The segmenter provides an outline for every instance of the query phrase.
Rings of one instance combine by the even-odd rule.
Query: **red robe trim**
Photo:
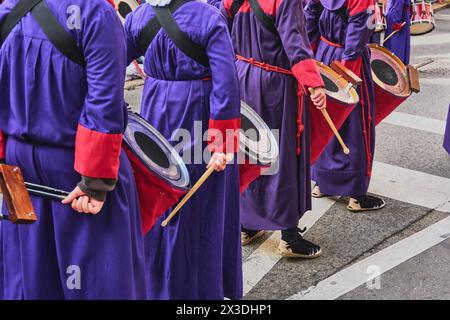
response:
[[[6,138],[1,130],[0,131],[0,160],[5,159],[6,157]]]
[[[117,179],[119,167],[119,157],[121,152],[122,138],[122,134],[107,134],[91,130],[79,124],[77,132],[75,146],[75,170],[82,175],[92,178],[113,179]]]
[[[306,59],[302,61],[293,66],[292,70],[293,74],[299,83],[304,87],[310,87],[315,88],[320,87],[324,87],[324,83],[316,64],[316,61],[313,59]]]
[[[209,123],[208,138],[208,150],[212,152],[235,153],[239,151],[239,131],[241,127],[240,118],[234,118],[236,119],[220,120],[216,120],[210,119]]]
[[[350,16],[353,16],[365,11],[369,10],[370,8],[374,9],[375,7],[376,1],[374,0],[349,0],[347,5],[348,11]]]
[[[360,55],[357,59],[353,60],[343,60],[342,63],[345,66],[349,69],[355,74],[359,77],[361,77],[362,69],[362,58]]]

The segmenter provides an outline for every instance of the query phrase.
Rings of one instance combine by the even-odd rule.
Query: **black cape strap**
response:
[[[6,39],[13,29],[22,18],[35,7],[38,3],[43,0],[32,0],[30,1],[20,1],[11,11],[6,17],[4,21],[0,27],[0,40],[2,44]]]
[[[185,54],[194,60],[207,67],[209,67],[209,61],[208,57],[204,48],[198,45],[188,38],[188,36],[180,29],[172,15],[171,10],[167,7],[153,7],[157,18],[162,27],[177,47]]]
[[[251,8],[259,22],[264,26],[267,30],[276,35],[278,35],[278,31],[277,30],[274,22],[262,9],[260,5],[258,0],[248,0]],[[230,11],[232,17],[234,17],[237,13],[243,4],[245,0],[234,0],[231,6]]]
[[[335,11],[341,18],[344,22],[348,22],[349,18],[348,12],[347,11],[347,7],[348,6],[344,5],[343,6]]]
[[[192,0],[174,0],[169,6],[163,7],[151,6],[156,15],[144,28],[139,35],[140,48],[143,55],[147,51],[150,44],[154,39],[159,31],[163,28],[175,45],[185,54],[194,60],[207,67],[209,67],[209,59],[204,48],[193,42],[179,27],[172,14],[183,5]]]
[[[230,11],[232,17],[234,17],[236,15],[243,4],[245,0],[234,0],[231,6]]]
[[[74,38],[62,27],[48,7],[44,0],[21,0],[6,17],[5,21],[1,26],[1,41],[3,42],[11,32],[16,24],[30,11],[37,22],[50,41],[55,47],[58,50],[69,59],[82,66],[85,66],[85,62],[83,53],[78,47]]]
[[[161,29],[161,25],[156,17],[151,19],[147,24],[142,30],[139,35],[139,43],[142,54],[145,54],[150,44],[156,36]],[[175,13],[175,11],[183,5],[189,1],[185,0],[174,0],[168,7],[171,13]]]
[[[262,9],[258,1],[259,0],[249,0],[249,2],[250,6],[258,20],[262,23],[265,28],[271,32],[276,35],[278,35],[278,31],[277,30],[274,22]]]

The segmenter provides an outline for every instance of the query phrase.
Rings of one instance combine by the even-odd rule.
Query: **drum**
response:
[[[376,20],[374,21],[375,27],[375,32],[382,32],[386,30],[387,26],[386,18],[385,13],[385,5],[382,3],[376,3],[375,8],[374,19]]]
[[[419,1],[415,0],[412,5],[411,30],[411,35],[422,35],[430,32],[434,30],[435,26],[435,22],[434,15],[431,3],[428,3],[423,0]]]
[[[241,101],[241,129],[239,141],[239,148],[240,150],[238,159],[240,171],[240,189],[242,193],[252,182],[269,169],[277,162],[279,154],[279,146],[275,136],[261,117],[245,102]]]
[[[410,88],[407,68],[397,56],[387,49],[381,46],[374,44],[369,45],[371,53],[371,66],[372,74],[375,85],[375,123],[378,124],[390,114],[408,98],[412,93]]]
[[[327,110],[336,127],[339,129],[344,123],[355,107],[359,102],[359,97],[355,88],[340,74],[331,68],[320,62],[316,62],[325,85],[325,90],[327,97]],[[311,164],[315,163],[335,135],[329,126],[321,112],[314,107],[310,102],[309,118],[311,131]]]
[[[129,112],[128,125],[124,134],[124,149],[132,165],[139,194],[139,200],[141,208],[142,227],[144,234],[150,230],[156,221],[162,214],[179,201],[179,199],[189,191],[190,180],[188,170],[180,156],[177,152],[161,134],[141,117],[137,114],[133,112]]]
[[[134,0],[114,0],[115,6],[119,16],[122,22],[124,23],[126,16],[133,11],[139,6],[139,2]]]

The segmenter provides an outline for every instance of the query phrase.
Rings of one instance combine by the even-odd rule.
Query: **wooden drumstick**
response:
[[[405,26],[406,22],[403,22],[400,29],[398,30],[393,31],[392,33],[383,40],[382,44],[383,46],[386,41],[387,41],[393,36],[400,31],[401,31],[401,29]]]
[[[326,109],[322,109],[319,111],[321,111],[325,119],[335,135],[342,147],[344,154],[349,155],[350,153],[350,149],[347,147],[340,134],[333,122]],[[310,87],[309,90],[312,96],[313,95],[315,94],[315,90],[314,89]]]
[[[166,227],[172,219],[181,209],[187,202],[197,191],[206,181],[211,175],[214,171],[214,166],[211,166],[202,176],[192,188],[186,195],[183,199],[176,207],[167,218],[163,221],[161,225],[162,227]]]
[[[135,59],[133,62],[132,62],[139,74],[142,79],[145,80],[146,76],[139,64]]]

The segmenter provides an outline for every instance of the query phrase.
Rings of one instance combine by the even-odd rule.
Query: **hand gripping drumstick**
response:
[[[386,41],[387,41],[393,36],[400,31],[401,31],[401,29],[405,26],[406,22],[403,22],[401,25],[400,29],[396,30],[395,30],[388,36],[383,40],[382,44],[383,46]]]
[[[319,111],[321,111],[325,119],[335,135],[342,147],[344,154],[349,155],[350,153],[350,151],[348,147],[347,147],[340,134],[333,122],[326,109],[322,109]],[[310,94],[313,95],[315,94],[315,90],[314,89],[310,87],[309,90]]]
[[[211,166],[202,176],[192,188],[186,195],[183,199],[171,213],[162,223],[161,225],[162,227],[166,227],[172,219],[181,209],[187,202],[196,192],[206,181],[214,171],[214,166]]]

